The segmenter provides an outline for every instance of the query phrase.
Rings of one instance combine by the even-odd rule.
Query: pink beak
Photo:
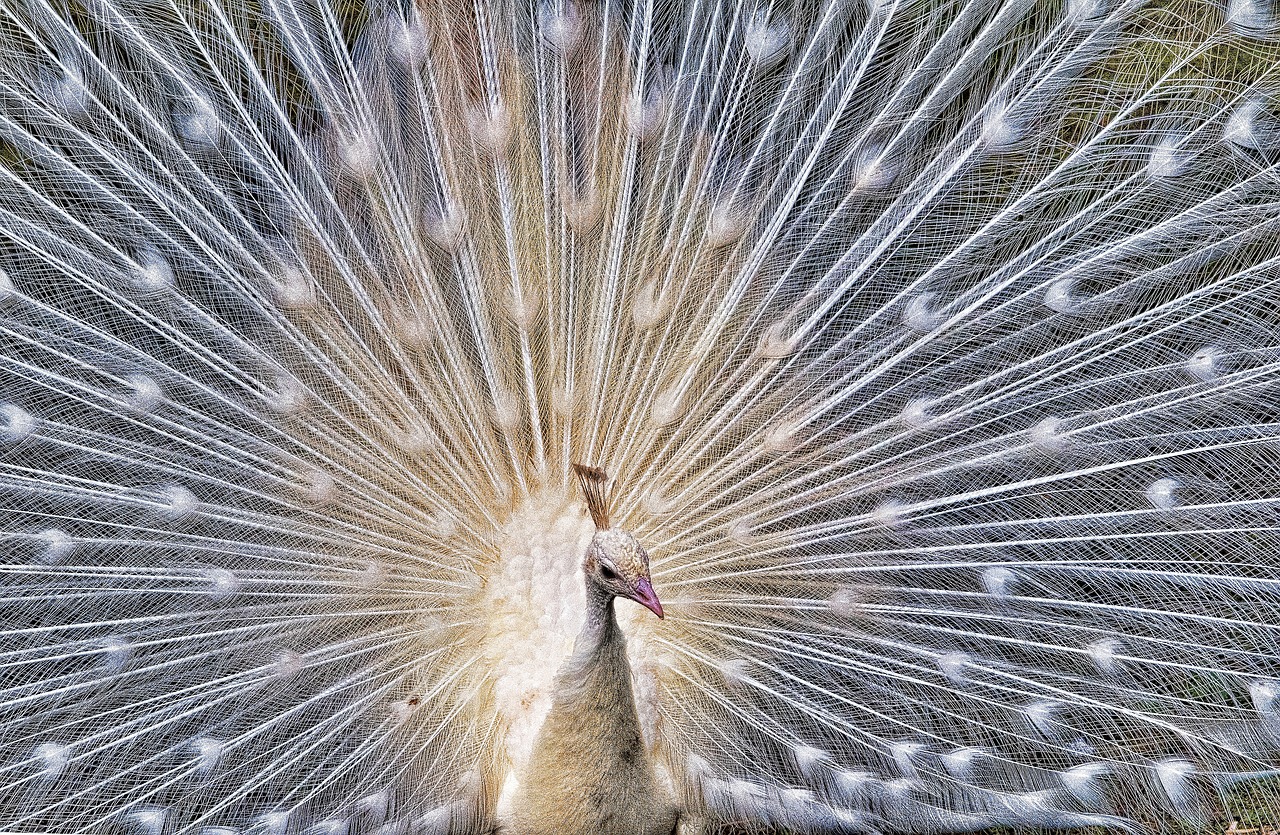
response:
[[[637,582],[635,592],[632,599],[649,609],[660,619],[664,618],[663,608],[648,578],[641,577]]]

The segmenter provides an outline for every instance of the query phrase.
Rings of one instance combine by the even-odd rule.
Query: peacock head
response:
[[[648,555],[633,535],[621,529],[611,528],[596,531],[587,549],[584,561],[584,571],[588,580],[614,596],[626,597],[648,608],[661,619],[664,615],[662,606],[651,584]]]
[[[583,567],[587,582],[594,585],[613,597],[626,597],[646,607],[660,618],[664,617],[663,609],[651,583],[648,554],[635,537],[627,531],[610,526],[608,509],[607,475],[603,469],[575,464],[574,469],[578,476],[587,502],[587,506],[597,529],[586,551]]]

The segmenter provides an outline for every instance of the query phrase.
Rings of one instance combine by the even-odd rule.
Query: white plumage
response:
[[[0,830],[24,833],[482,833],[506,823],[584,617],[583,556],[593,535],[570,464],[599,463],[615,476],[614,519],[646,548],[667,619],[618,603],[645,754],[688,828],[722,825],[809,833],[1144,825],[1218,815],[1235,785],[1273,776],[1280,754],[1280,570],[1276,566],[1280,289],[1276,9],[1269,3],[1082,1],[445,2],[338,4],[325,0],[12,0],[0,12]]]

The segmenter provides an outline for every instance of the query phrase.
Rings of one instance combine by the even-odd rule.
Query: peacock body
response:
[[[4,0],[0,23],[0,830],[21,833],[334,835],[511,832],[552,777],[543,730],[587,733],[559,711],[592,625],[584,559],[598,535],[573,477],[576,462],[608,468],[614,524],[643,547],[665,619],[620,600],[608,677],[642,735],[640,777],[592,783],[620,798],[668,797],[686,832],[723,826],[802,833],[1152,826],[1167,820],[1210,821],[1235,785],[1274,776],[1280,757],[1280,576],[1276,560],[1280,421],[1280,121],[1272,98],[1280,68],[1280,19],[1266,2],[904,0],[332,2],[328,0]]]

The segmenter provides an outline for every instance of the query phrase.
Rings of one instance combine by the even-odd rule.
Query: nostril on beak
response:
[[[632,599],[649,609],[660,619],[664,618],[663,608],[648,578],[640,578],[637,583]]]

